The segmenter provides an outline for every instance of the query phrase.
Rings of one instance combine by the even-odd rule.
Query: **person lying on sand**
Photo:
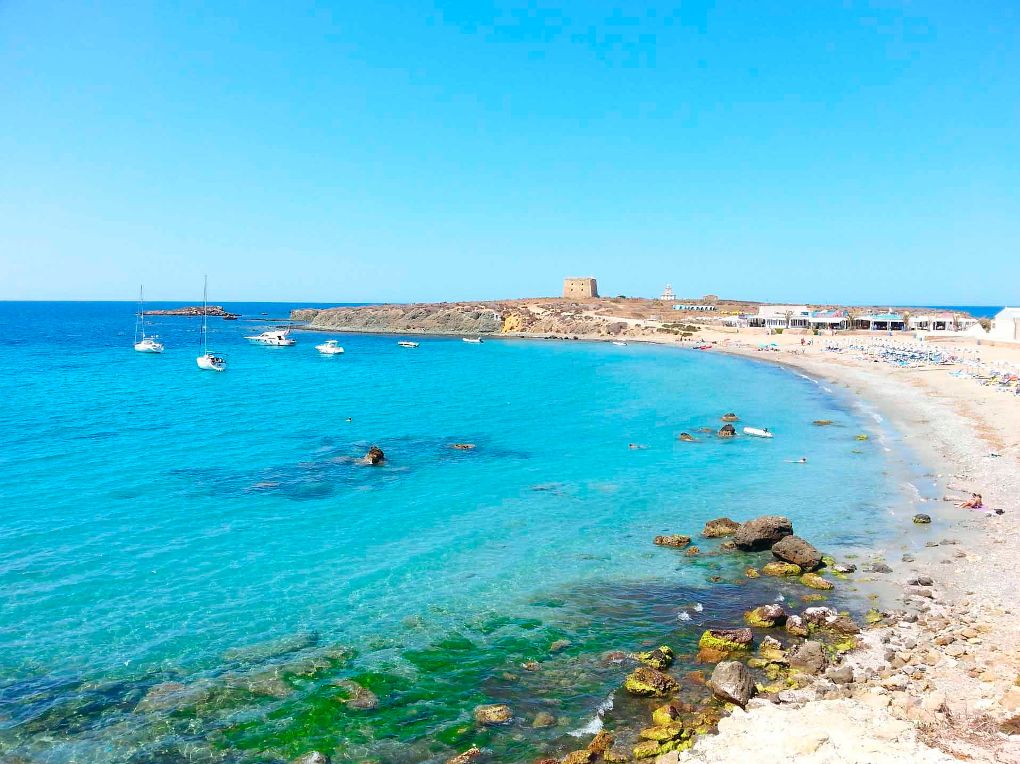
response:
[[[977,493],[972,493],[971,498],[957,505],[959,508],[978,509],[983,509],[982,495]]]

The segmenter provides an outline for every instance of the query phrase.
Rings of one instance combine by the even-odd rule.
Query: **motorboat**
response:
[[[207,291],[207,275],[204,280],[203,299],[203,306],[201,336],[201,342],[202,354],[196,358],[197,366],[202,370],[208,370],[222,372],[226,370],[226,362],[224,358],[209,350],[207,341],[208,335],[208,314]]]
[[[420,346],[418,342],[402,340],[397,343],[399,346],[407,348],[416,348]]]
[[[475,338],[463,337],[462,340],[463,342],[473,344],[482,344],[483,342],[482,338]]]
[[[343,354],[345,352],[343,347],[339,345],[338,340],[332,339],[327,341],[314,347],[321,354],[330,356]]]
[[[743,429],[743,433],[750,436],[762,438],[773,438],[773,434],[764,428],[744,427]]]
[[[145,335],[145,320],[143,287],[140,287],[140,293],[135,328],[134,342],[133,346],[135,351],[145,353],[156,354],[160,354],[164,352],[164,346],[156,335]]]
[[[257,335],[246,336],[245,338],[252,344],[279,347],[287,347],[296,345],[296,340],[289,337],[289,329],[272,329]]]
[[[614,346],[623,347],[627,346],[627,343],[623,341],[613,341],[612,343]]]

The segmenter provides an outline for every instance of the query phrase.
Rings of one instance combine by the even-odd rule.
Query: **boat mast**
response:
[[[207,342],[207,274],[204,277],[203,302],[203,312],[202,335],[202,345],[203,355],[208,355]]]
[[[144,304],[143,293],[143,286],[140,286],[140,291],[138,307],[136,316],[135,337],[135,344],[138,344],[144,337],[144,317],[143,308]],[[141,337],[139,337],[139,330],[141,330]]]

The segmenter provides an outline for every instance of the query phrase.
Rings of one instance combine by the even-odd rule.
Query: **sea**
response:
[[[291,304],[227,304],[242,320],[209,319],[209,346],[228,360],[224,374],[198,370],[201,318],[149,317],[149,329],[167,345],[161,356],[133,352],[134,303],[4,303],[0,310],[0,760],[286,762],[315,749],[338,761],[439,762],[475,744],[508,761],[564,754],[593,732],[648,712],[617,689],[630,666],[620,654],[668,643],[687,669],[703,629],[740,623],[743,610],[778,598],[797,603],[808,590],[794,582],[746,578],[744,571],[768,556],[725,553],[698,533],[709,518],[783,514],[793,519],[796,531],[827,553],[852,558],[893,542],[893,525],[936,489],[882,418],[845,394],[782,367],[708,351],[590,342],[420,337],[417,349],[398,347],[399,335],[297,333],[294,348],[260,347],[245,340],[289,315]],[[714,437],[722,415],[732,410],[744,425],[769,428],[774,439]],[[515,719],[499,727],[480,727],[471,717],[476,705],[509,703]],[[870,605],[864,592],[841,583],[832,602],[858,613]],[[701,554],[652,545],[655,535],[690,534]],[[340,339],[346,354],[324,358],[313,347],[326,338]],[[367,467],[361,459],[372,445],[385,451],[385,464]]]

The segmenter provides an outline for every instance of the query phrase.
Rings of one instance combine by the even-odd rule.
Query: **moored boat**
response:
[[[416,348],[420,346],[418,342],[402,340],[397,343],[399,346],[407,348]]]
[[[315,349],[321,354],[329,356],[342,354],[345,352],[343,347],[339,345],[338,340],[332,339],[315,346]]]
[[[773,434],[766,428],[743,427],[743,433],[750,436],[764,438],[772,438]]]
[[[275,329],[265,331],[260,334],[245,337],[250,343],[259,345],[279,347],[288,347],[293,346],[297,343],[293,338],[289,337],[289,329]]]
[[[462,340],[463,342],[473,344],[482,344],[483,342],[482,338],[475,338],[463,337]]]
[[[209,350],[207,341],[208,329],[207,288],[207,277],[205,277],[203,295],[203,307],[201,336],[202,354],[196,358],[196,364],[202,370],[209,370],[221,372],[226,371],[226,362],[224,358]]]
[[[134,342],[133,346],[135,351],[144,353],[155,354],[160,354],[164,352],[164,347],[163,343],[159,342],[157,335],[145,335],[145,320],[143,287],[140,287],[140,293],[136,320]]]

